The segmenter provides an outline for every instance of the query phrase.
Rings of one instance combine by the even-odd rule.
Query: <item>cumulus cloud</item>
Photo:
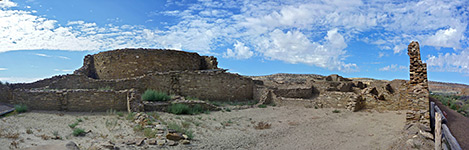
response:
[[[236,42],[234,45],[234,50],[228,49],[227,50],[225,54],[224,52],[224,57],[230,58],[230,57],[238,59],[247,59],[253,56],[254,53],[251,51],[249,47],[245,46],[245,44],[241,42],[237,41]]]
[[[446,54],[440,53],[438,56],[430,55],[426,61],[427,63],[430,71],[438,71],[457,72],[462,73],[469,74],[469,48],[465,49],[460,51],[456,53],[444,53]]]
[[[427,45],[439,47],[448,47],[459,48],[460,43],[460,39],[464,38],[462,32],[458,32],[457,30],[453,28],[448,28],[450,29],[443,29],[439,30],[433,35],[427,38],[427,39],[425,42]]]
[[[379,71],[396,71],[403,70],[407,70],[407,67],[405,66],[395,64],[391,64],[391,65],[386,66],[382,68],[379,68]]]
[[[0,8],[4,8],[13,7],[17,6],[17,4],[13,2],[12,2],[9,0],[0,0]]]
[[[9,69],[6,68],[0,68],[0,71],[7,70]]]
[[[221,54],[225,57],[240,59],[248,59],[255,55],[291,63],[302,63],[329,69],[346,71],[358,68],[356,64],[347,62],[347,42],[362,38],[382,49],[400,53],[405,50],[408,43],[413,40],[421,41],[421,46],[447,47],[456,49],[467,47],[464,42],[467,37],[468,14],[465,0],[442,1],[438,0],[407,1],[399,2],[350,0],[346,1],[305,1],[297,0],[275,1],[252,1],[248,0],[234,1],[227,0],[217,1],[204,0],[200,1],[183,3],[175,1],[168,1],[166,6],[175,5],[185,9],[171,10],[160,12],[150,12],[149,15],[164,15],[177,18],[178,22],[158,29],[134,25],[100,25],[93,22],[71,21],[64,25],[59,25],[56,20],[35,15],[34,11],[14,10],[15,3],[8,1],[0,1],[0,34],[0,52],[15,50],[44,49],[79,50],[104,50],[129,47],[166,48],[194,51],[206,54]],[[386,55],[376,54],[381,57]]]

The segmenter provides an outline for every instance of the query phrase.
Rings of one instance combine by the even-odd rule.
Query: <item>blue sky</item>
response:
[[[0,82],[30,82],[55,75],[68,74],[81,67],[84,55],[121,48],[161,48],[197,52],[202,55],[212,55],[218,57],[219,67],[226,68],[231,72],[247,75],[264,75],[276,73],[298,73],[327,75],[338,74],[347,77],[365,77],[390,80],[395,79],[409,79],[408,68],[409,62],[406,47],[412,41],[420,41],[422,60],[428,64],[428,80],[469,84],[469,27],[469,2],[465,0],[442,0],[396,1],[378,0],[372,1],[350,0],[293,0],[271,1],[239,0],[181,0],[139,0],[135,1],[123,0],[17,0],[0,0]]]

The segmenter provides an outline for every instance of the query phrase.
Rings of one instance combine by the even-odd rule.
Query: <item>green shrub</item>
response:
[[[18,113],[22,113],[27,111],[28,109],[29,108],[25,105],[19,104],[21,105],[14,105],[15,111]]]
[[[168,109],[170,113],[177,114],[189,114],[190,110],[189,106],[185,104],[173,104],[168,108],[170,109]]]
[[[128,114],[126,117],[127,120],[133,120],[133,119],[135,115],[135,113],[133,112],[129,113]]]
[[[74,129],[72,134],[75,136],[84,136],[85,134],[85,133],[84,129],[78,128],[76,128]]]
[[[336,109],[336,110],[331,111],[334,113],[340,113],[340,111]]]
[[[78,122],[76,122],[72,124],[67,125],[69,126],[69,127],[73,129],[74,128],[78,125]]]
[[[191,106],[184,104],[172,104],[168,109],[169,112],[175,114],[199,114],[205,112],[207,111],[202,107],[202,106],[198,104]]]
[[[169,123],[167,127],[169,128],[167,129],[171,129],[177,131],[175,132],[186,134],[188,137],[188,139],[193,139],[194,135],[194,133],[193,135],[194,131],[187,129],[185,129],[181,126],[175,123]]]
[[[145,128],[143,131],[145,137],[150,138],[155,138],[156,136],[156,131],[153,131],[152,128]]]
[[[257,107],[262,108],[266,108],[268,106],[264,104],[262,104]]]
[[[77,118],[77,122],[82,122],[84,121],[80,118]]]
[[[145,129],[140,125],[139,124],[135,126],[134,126],[133,130],[136,131],[141,131]]]
[[[171,97],[165,93],[164,92],[160,92],[152,90],[147,90],[143,93],[142,98],[142,100],[147,101],[167,101],[171,99]]]
[[[182,127],[176,123],[169,123],[167,126],[168,129],[171,129],[176,131],[177,132],[182,133],[184,131]]]

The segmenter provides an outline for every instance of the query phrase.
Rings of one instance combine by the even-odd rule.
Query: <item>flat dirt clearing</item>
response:
[[[388,149],[399,141],[405,122],[405,113],[389,112],[380,113],[376,112],[351,112],[343,109],[338,113],[333,113],[333,109],[319,109],[299,107],[269,107],[267,108],[255,108],[240,110],[233,110],[229,112],[213,112],[209,114],[189,115],[176,115],[165,113],[159,113],[161,120],[170,123],[184,123],[193,131],[195,136],[190,145],[181,145],[165,148],[174,149],[277,149],[281,150],[290,149]],[[65,143],[69,141],[74,141],[82,148],[88,148],[93,141],[112,140],[119,146],[119,142],[131,138],[136,138],[143,135],[134,132],[130,121],[124,119],[126,115],[120,118],[116,115],[84,113],[66,113],[62,116],[56,115],[62,112],[30,112],[8,117],[0,119],[0,130],[4,133],[19,133],[18,139],[0,138],[0,149],[8,149],[12,141],[24,140],[18,146],[22,148],[35,145],[52,144],[60,141]],[[88,118],[76,126],[88,130],[92,130],[92,132],[83,137],[77,137],[71,136],[72,131],[68,125],[72,123],[78,118]],[[64,137],[64,140],[42,140],[39,135],[44,134],[52,136],[53,131],[58,131],[60,136]],[[254,128],[259,122],[266,122],[271,124],[271,128],[259,130]],[[153,145],[134,147],[122,145],[121,149],[138,149],[153,148]],[[106,123],[117,121],[117,125],[110,127]],[[34,133],[30,134],[26,133],[26,129],[32,129]]]

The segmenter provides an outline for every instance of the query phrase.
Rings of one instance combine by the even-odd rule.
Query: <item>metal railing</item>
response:
[[[456,139],[451,133],[447,125],[446,126],[447,120],[440,108],[433,102],[429,104],[431,105],[430,110],[430,125],[434,134],[435,138],[435,150],[444,149],[458,150],[462,150],[459,144]],[[439,129],[437,128],[440,127]]]

